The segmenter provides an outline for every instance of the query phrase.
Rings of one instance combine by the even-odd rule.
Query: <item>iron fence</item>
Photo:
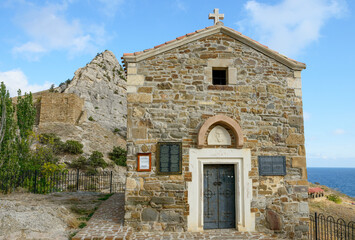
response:
[[[334,217],[330,216],[326,217],[325,215],[315,213],[314,215],[310,215],[309,239],[320,240],[355,240],[355,222],[351,221],[347,223],[344,220],[340,218],[336,220]]]
[[[113,193],[118,192],[124,192],[124,184],[120,182],[117,175],[111,171],[109,172],[101,172],[93,174],[82,172],[78,170],[74,171],[65,171],[46,173],[37,170],[35,171],[20,171],[15,173],[5,172],[0,173],[0,191],[4,193],[8,193],[13,191],[18,188],[22,188],[33,193],[46,193],[68,191],[89,191]]]

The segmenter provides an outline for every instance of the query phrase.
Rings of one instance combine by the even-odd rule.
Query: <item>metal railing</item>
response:
[[[15,189],[22,188],[33,193],[46,193],[68,191],[82,191],[105,192],[109,193],[124,192],[125,185],[120,182],[117,175],[111,171],[112,172],[100,172],[93,174],[82,172],[78,170],[70,171],[65,171],[46,173],[36,170],[31,170],[27,171],[20,171],[15,173],[7,172],[0,173],[0,192],[7,193],[14,191]]]
[[[315,213],[314,215],[310,215],[309,239],[320,240],[355,240],[355,222],[351,221],[347,223],[344,220],[340,218],[336,220],[334,217],[330,216],[326,217],[325,215]]]

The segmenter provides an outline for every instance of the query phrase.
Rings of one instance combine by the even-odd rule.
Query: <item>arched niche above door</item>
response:
[[[235,148],[242,148],[244,142],[243,138],[243,134],[240,125],[235,120],[227,116],[223,115],[217,115],[207,119],[204,124],[203,124],[199,130],[198,136],[197,143],[198,148],[203,148],[205,145],[206,136],[209,129],[210,129],[212,125],[218,125],[212,129],[210,133],[218,126],[224,128],[223,126],[225,126],[231,130],[233,134],[236,141],[235,142]],[[218,144],[213,144],[216,145],[220,145]]]

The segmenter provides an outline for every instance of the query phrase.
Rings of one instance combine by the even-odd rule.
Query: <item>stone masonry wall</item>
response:
[[[308,222],[307,183],[306,179],[303,117],[300,72],[295,71],[234,39],[221,33],[198,40],[141,61],[137,63],[128,63],[128,79],[127,98],[128,104],[127,141],[128,147],[126,203],[125,224],[140,230],[186,231],[189,208],[187,202],[188,192],[186,181],[191,181],[192,176],[189,170],[189,148],[197,148],[197,132],[206,119],[217,114],[223,114],[236,120],[241,126],[244,136],[244,147],[252,150],[252,170],[248,173],[253,182],[253,198],[251,210],[256,215],[256,226],[258,230],[267,231],[279,223],[283,234],[292,239],[305,238],[308,231]],[[182,175],[156,176],[156,144],[160,141],[181,141],[183,145],[183,162]],[[236,82],[227,86],[212,86],[207,66],[210,60],[231,61],[237,75]],[[269,156],[278,155],[286,156],[287,176],[265,177],[259,176],[257,156]],[[137,172],[137,156],[138,152],[152,152],[152,172]]]
[[[84,100],[74,94],[58,93],[51,93],[47,92],[42,94],[40,99],[39,116],[39,124],[43,123],[54,122],[77,124],[79,120],[83,113]]]

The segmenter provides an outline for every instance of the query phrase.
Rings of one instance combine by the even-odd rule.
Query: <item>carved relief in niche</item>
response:
[[[231,137],[228,131],[223,127],[218,125],[219,126],[214,127],[210,132],[207,139],[208,145],[231,145]]]

